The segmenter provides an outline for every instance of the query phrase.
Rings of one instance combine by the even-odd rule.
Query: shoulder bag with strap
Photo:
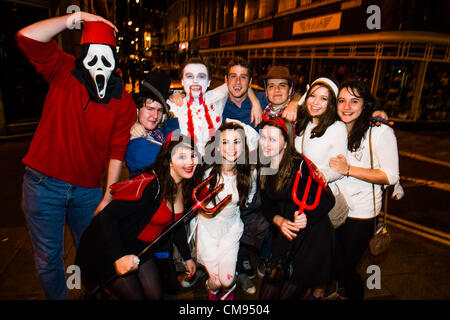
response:
[[[390,246],[391,240],[391,236],[387,229],[387,203],[388,201],[386,193],[384,196],[384,207],[383,222],[380,224],[377,223],[376,209],[375,190],[375,185],[372,183],[373,204],[374,208],[374,233],[372,238],[369,244],[369,249],[370,253],[374,256],[378,256],[386,252]],[[370,153],[371,169],[375,168],[374,167],[373,162],[373,158],[372,143],[371,138],[372,126],[369,130],[369,141]]]

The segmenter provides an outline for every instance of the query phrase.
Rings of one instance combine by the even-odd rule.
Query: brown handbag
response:
[[[388,201],[387,194],[384,194],[384,207],[383,222],[379,223],[377,222],[376,211],[375,186],[373,183],[372,186],[373,199],[374,211],[374,233],[370,241],[369,246],[369,252],[374,256],[378,256],[384,253],[389,249],[391,242],[391,236],[387,228],[387,205]],[[370,128],[369,135],[370,158],[371,162],[371,169],[373,169],[373,154],[372,149],[371,134],[372,128]]]

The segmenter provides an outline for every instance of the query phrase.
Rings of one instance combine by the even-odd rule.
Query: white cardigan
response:
[[[337,182],[340,189],[343,193],[350,207],[349,217],[364,219],[369,219],[379,214],[382,202],[382,185],[375,184],[376,213],[374,214],[372,183],[367,182],[353,177],[345,177]],[[395,185],[399,180],[399,163],[397,145],[397,141],[393,129],[388,126],[382,124],[381,126],[372,128],[372,144],[374,168],[382,170],[386,175],[390,185]],[[355,152],[348,152],[347,160],[349,165],[358,167],[371,168],[370,159],[369,134],[368,129],[359,149]]]
[[[337,121],[328,127],[323,135],[312,139],[310,138],[312,129],[317,126],[310,121],[305,129],[304,135],[297,136],[295,139],[295,146],[298,152],[302,153],[316,165],[321,172],[325,175],[326,181],[335,195],[339,193],[334,182],[343,177],[342,175],[330,168],[329,163],[330,158],[335,157],[340,154],[347,156],[347,137],[348,135],[346,126],[342,121]]]

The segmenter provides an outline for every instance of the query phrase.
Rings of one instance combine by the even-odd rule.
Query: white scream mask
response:
[[[107,84],[110,77],[115,68],[115,61],[114,56],[112,50],[108,45],[100,44],[90,44],[87,54],[83,61],[83,65],[89,72],[95,84],[97,91],[98,96],[101,100],[104,98],[106,91]]]
[[[185,91],[186,95],[190,95],[191,94],[194,99],[198,98],[200,95],[200,93],[205,94],[206,91],[210,84],[209,76],[208,75],[208,71],[205,65],[196,63],[194,64],[187,64],[184,69],[183,73],[182,84]]]

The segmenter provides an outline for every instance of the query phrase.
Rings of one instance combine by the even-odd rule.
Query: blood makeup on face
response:
[[[187,95],[191,95],[193,98],[197,98],[204,94],[209,86],[210,82],[207,69],[205,65],[201,64],[189,64],[185,66],[183,72],[182,85]]]

